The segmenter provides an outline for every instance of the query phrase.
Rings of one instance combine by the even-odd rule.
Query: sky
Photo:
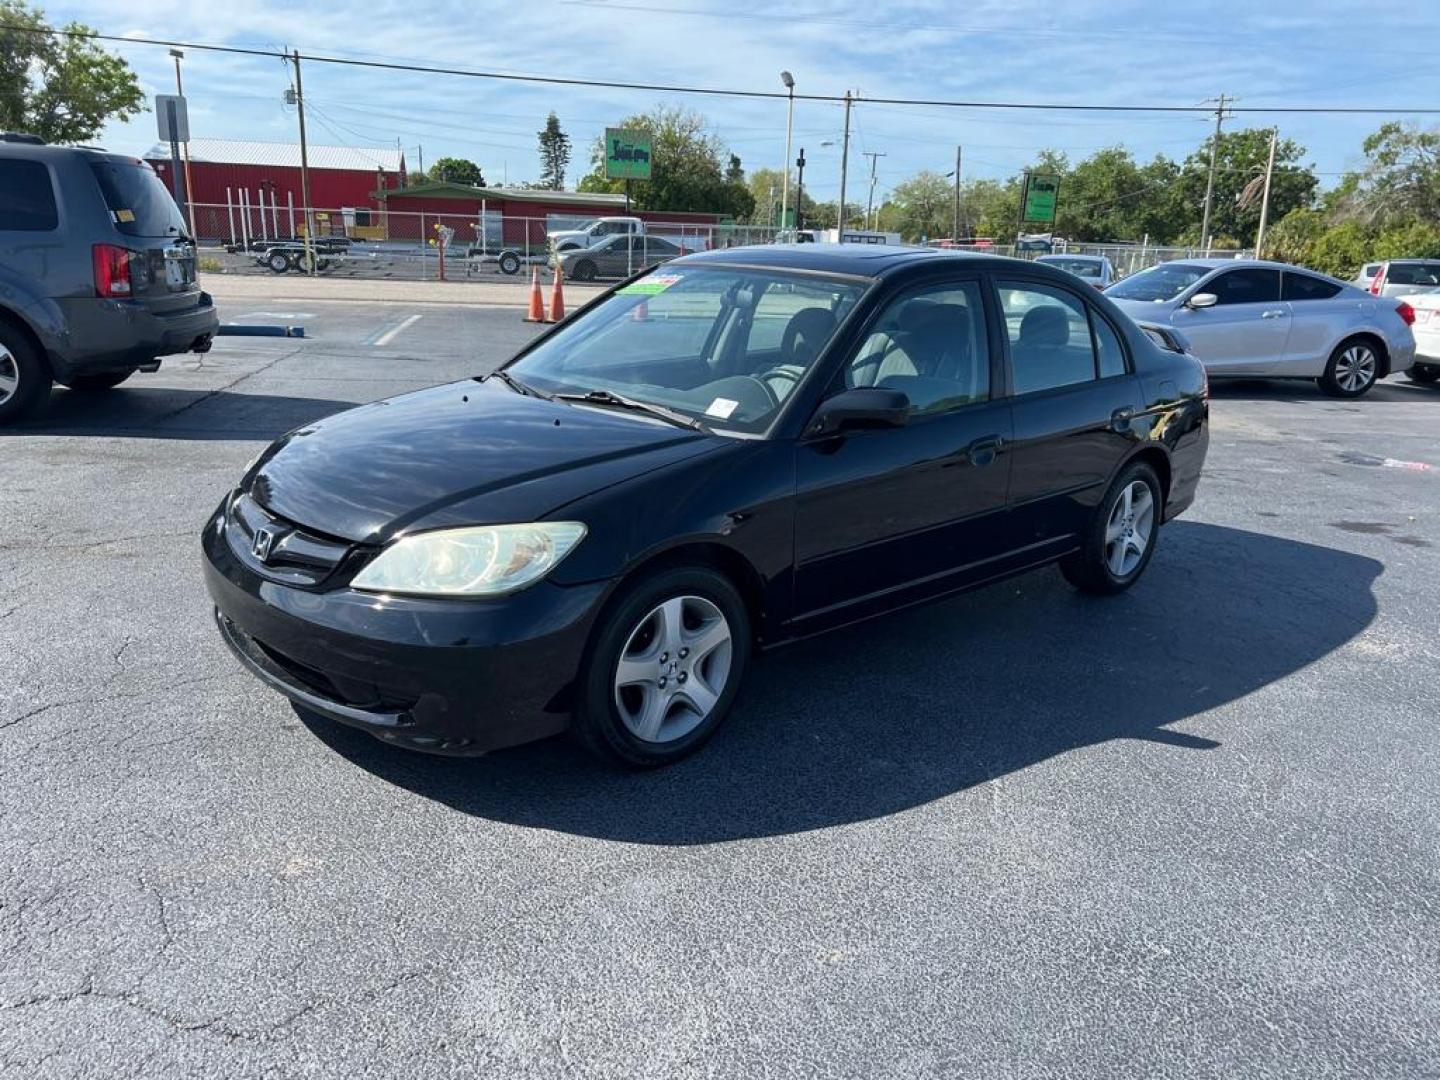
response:
[[[1214,121],[1198,115],[1137,115],[908,107],[866,103],[866,97],[1132,105],[1195,105],[1224,92],[1240,106],[1376,106],[1430,127],[1440,116],[1406,117],[1404,110],[1440,106],[1440,67],[1433,63],[1440,4],[1370,5],[1313,0],[1304,4],[1230,0],[1161,4],[1151,0],[972,0],[968,3],[838,0],[759,5],[711,0],[523,0],[519,2],[255,0],[230,5],[176,0],[89,0],[45,6],[52,23],[80,20],[102,32],[476,70],[755,90],[782,90],[779,71],[792,71],[798,93],[855,93],[847,201],[864,201],[869,189],[870,151],[877,152],[875,198],[922,168],[947,173],[961,144],[965,177],[1007,177],[1049,147],[1078,160],[1098,148],[1124,144],[1143,162],[1158,153],[1181,159],[1204,140]],[[535,134],[552,108],[575,143],[568,186],[589,169],[589,145],[605,126],[660,104],[695,108],[749,169],[781,166],[785,150],[786,102],[540,85],[309,63],[303,72],[310,142],[336,145],[405,147],[409,167],[447,155],[478,161],[491,185],[536,178]],[[291,77],[279,59],[191,51],[183,63],[192,137],[296,141],[296,111],[281,101]],[[1361,160],[1361,140],[1391,116],[1307,116],[1236,115],[1231,127],[1279,125],[1283,135],[1300,141],[1325,186]],[[843,107],[837,103],[796,102],[793,146],[807,151],[806,190],[821,202],[838,195]],[[111,45],[135,67],[147,95],[174,92],[174,65],[163,46]],[[155,142],[155,117],[148,113],[105,129],[105,146],[140,154]]]

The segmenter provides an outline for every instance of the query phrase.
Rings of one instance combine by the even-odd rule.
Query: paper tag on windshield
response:
[[[705,415],[721,419],[728,419],[738,406],[738,401],[716,397],[705,410]]]
[[[616,292],[622,294],[657,295],[682,280],[681,275],[677,274],[653,274],[621,288]]]

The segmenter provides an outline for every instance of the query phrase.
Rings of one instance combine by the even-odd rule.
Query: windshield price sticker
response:
[[[705,410],[705,415],[721,419],[728,419],[738,406],[738,402],[734,400],[716,397]]]
[[[682,280],[682,276],[677,274],[658,274],[649,276],[641,280],[625,286],[618,290],[619,294],[640,295],[655,295],[664,291]]]

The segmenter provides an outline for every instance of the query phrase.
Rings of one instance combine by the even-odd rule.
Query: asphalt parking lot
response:
[[[1360,402],[1335,402],[1307,384],[1253,383],[1216,388],[1210,458],[1196,507],[1166,530],[1144,582],[1119,599],[1081,598],[1053,569],[776,652],[761,660],[730,724],[702,754],[661,773],[604,772],[563,739],[466,762],[419,757],[300,715],[238,668],[215,634],[200,576],[197,531],[249,458],[276,434],[349,405],[490,369],[531,332],[515,309],[247,299],[225,309],[227,320],[305,324],[306,340],[228,339],[96,398],[56,390],[47,416],[0,438],[0,1075],[20,1077],[346,1076],[675,1077],[1419,1076],[1440,1073],[1440,574],[1440,392],[1392,378]]]

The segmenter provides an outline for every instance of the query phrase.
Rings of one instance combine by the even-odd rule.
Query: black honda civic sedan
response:
[[[1192,503],[1208,443],[1208,390],[1203,369],[1172,330],[1141,328],[1105,298],[1064,272],[1022,261],[919,249],[810,245],[728,249],[681,258],[612,289],[534,341],[494,374],[374,403],[295,430],[268,447],[217,509],[202,538],[207,582],[222,637],[250,672],[301,706],[408,748],[473,755],[569,729],[609,761],[639,766],[666,764],[702,745],[729,713],[754,651],[1056,562],[1069,581],[1089,593],[1119,593],[1143,575],[1165,523]]]

